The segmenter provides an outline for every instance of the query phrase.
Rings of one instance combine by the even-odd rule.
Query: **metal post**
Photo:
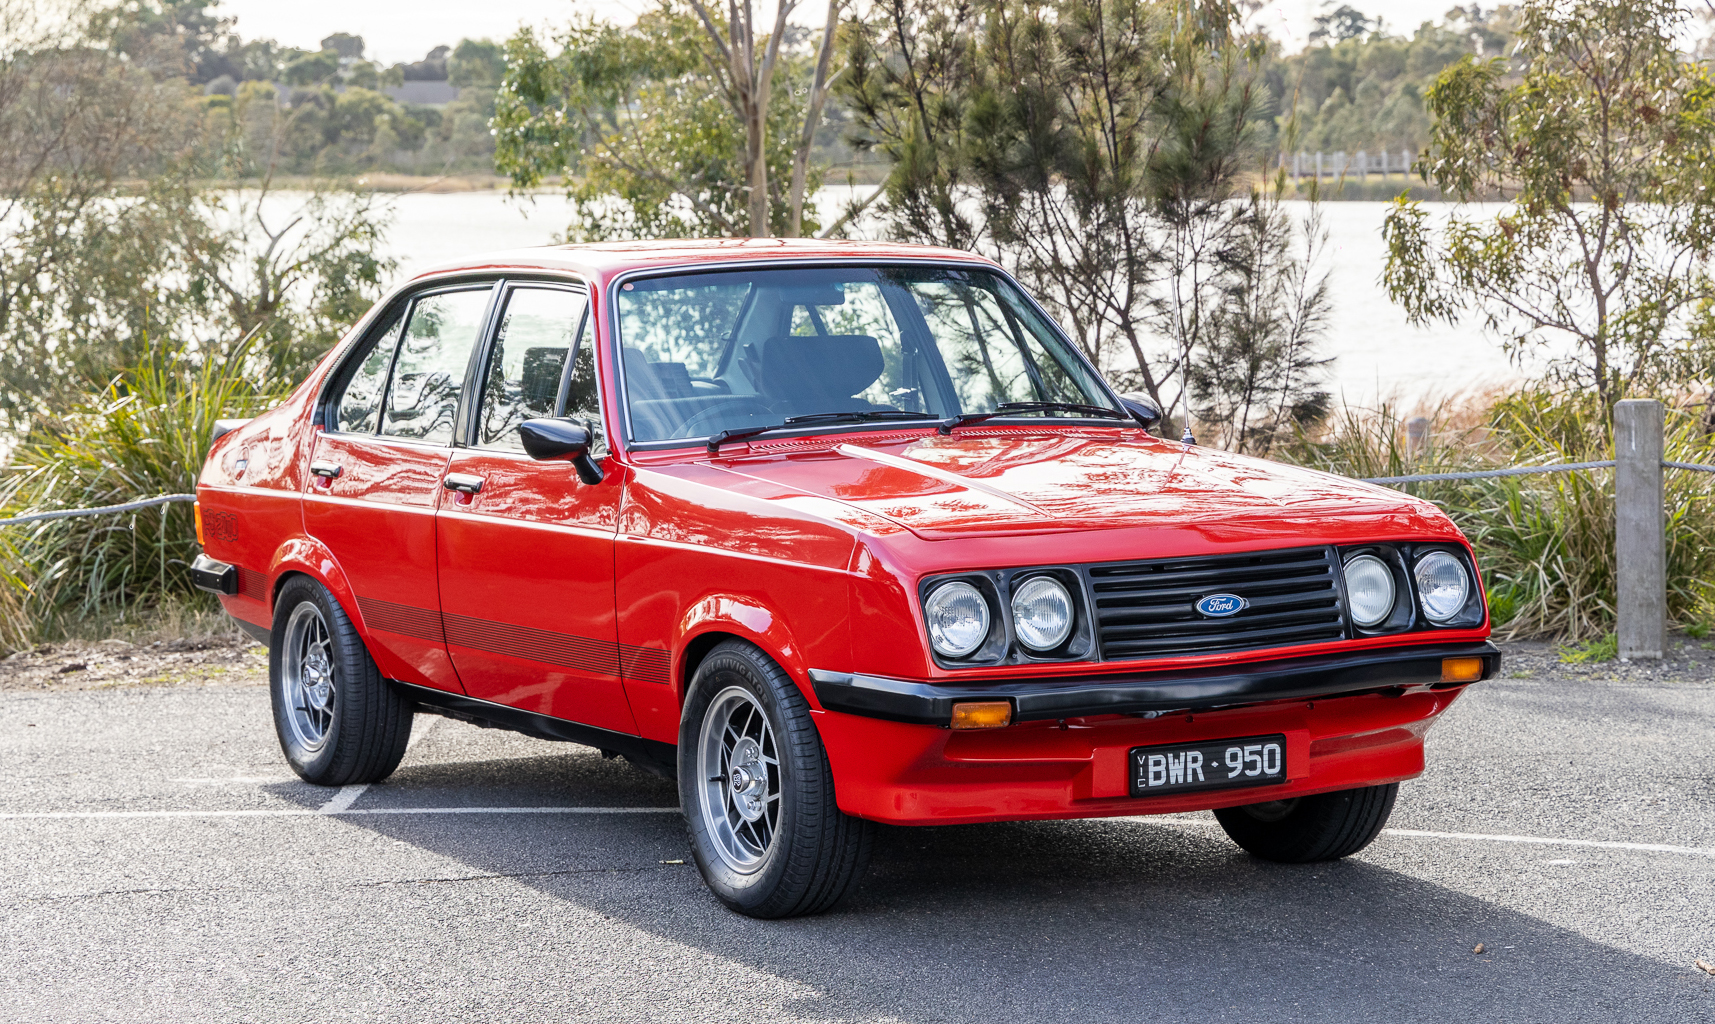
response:
[[[1617,609],[1617,646],[1620,659],[1662,658],[1665,642],[1666,567],[1665,562],[1665,514],[1662,465],[1664,424],[1664,407],[1655,400],[1630,399],[1617,402],[1614,412]]]
[[[1361,150],[1357,152],[1356,157],[1360,182],[1367,183],[1368,163],[1365,151]]]
[[[1323,170],[1323,155],[1321,151],[1317,151],[1315,155],[1315,169],[1317,181],[1321,181]]]

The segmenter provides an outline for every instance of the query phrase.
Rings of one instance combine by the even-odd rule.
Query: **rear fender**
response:
[[[367,640],[368,636],[354,591],[345,574],[330,550],[314,537],[301,536],[287,540],[276,552],[269,571],[270,581],[269,607],[272,611],[283,578],[290,573],[303,573],[326,587]]]

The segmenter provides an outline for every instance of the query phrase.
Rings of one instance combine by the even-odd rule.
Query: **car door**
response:
[[[435,510],[440,502],[472,356],[497,286],[487,282],[446,287],[414,294],[387,312],[342,366],[323,413],[324,428],[315,441],[303,510],[306,532],[327,546],[352,588],[380,671],[387,677],[455,692],[462,690],[444,643],[437,575]]]
[[[441,503],[438,529],[439,579],[448,650],[468,695],[530,711],[632,735],[637,732],[620,678],[613,596],[614,545],[621,490],[617,472],[594,484],[583,483],[568,462],[535,462],[524,453],[517,428],[526,419],[564,414],[586,420],[597,440],[593,456],[605,455],[584,292],[579,288],[514,282],[506,286],[479,375],[480,395],[467,428],[468,446],[453,451],[446,478],[452,498]]]

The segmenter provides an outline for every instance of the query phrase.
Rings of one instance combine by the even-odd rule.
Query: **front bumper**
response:
[[[1492,678],[1499,668],[1500,651],[1484,641],[1361,650],[1197,670],[1054,678],[1000,679],[932,683],[814,669],[808,672],[818,701],[828,710],[898,722],[947,727],[956,702],[1008,700],[1013,706],[1013,722],[1024,722],[1122,714],[1134,715],[1201,711],[1274,701],[1310,699],[1441,684],[1443,659],[1476,656],[1483,660],[1482,680]]]
[[[1465,684],[1441,684],[1442,658],[1481,656],[1486,680],[1499,669],[1499,651],[1486,642],[1461,642],[1278,660],[1197,672],[1137,673],[1121,676],[931,684],[817,673],[813,686],[822,708],[815,716],[833,770],[837,803],[847,814],[902,825],[1180,813],[1246,804],[1262,799],[1254,788],[1133,797],[1129,788],[1129,748],[1278,733],[1286,735],[1287,784],[1270,788],[1265,799],[1280,799],[1404,781],[1424,771],[1424,738],[1438,716],[1457,699]],[[1006,728],[958,731],[946,727],[955,700],[1013,700],[1016,723]]]

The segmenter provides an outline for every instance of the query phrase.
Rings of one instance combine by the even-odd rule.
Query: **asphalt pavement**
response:
[[[294,779],[277,751],[264,688],[253,683],[0,691],[0,1019],[22,1021],[1199,1021],[1715,1021],[1715,979],[1693,962],[1715,962],[1715,685],[1708,660],[1636,671],[1617,666],[1566,671],[1545,655],[1511,659],[1508,677],[1472,688],[1429,736],[1429,772],[1403,789],[1388,833],[1343,863],[1281,867],[1247,857],[1205,816],[884,830],[868,880],[845,908],[818,918],[759,923],[726,912],[700,884],[668,783],[592,751],[419,715],[411,749],[396,776],[368,789],[322,790]]]

